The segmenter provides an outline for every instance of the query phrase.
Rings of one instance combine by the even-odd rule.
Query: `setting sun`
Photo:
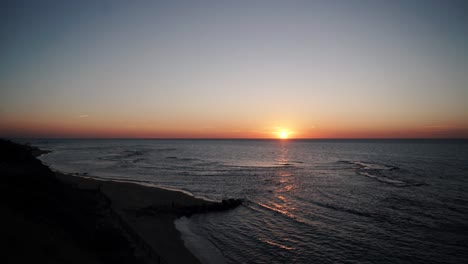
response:
[[[288,133],[289,135],[288,131],[280,131],[279,134],[279,138],[283,139],[287,139],[288,137]]]

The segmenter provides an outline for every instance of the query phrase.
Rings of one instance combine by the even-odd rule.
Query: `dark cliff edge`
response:
[[[18,144],[0,139],[0,202],[2,210],[0,229],[1,251],[1,258],[3,263],[31,263],[35,262],[46,263],[142,263],[134,256],[132,245],[121,232],[117,224],[109,215],[107,201],[97,192],[77,189],[70,185],[62,183],[49,168],[41,163],[36,156],[46,153],[37,148]]]

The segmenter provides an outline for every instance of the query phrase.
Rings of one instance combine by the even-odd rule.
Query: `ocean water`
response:
[[[185,191],[206,199],[241,198],[245,200],[242,206],[227,212],[197,215],[176,222],[190,249],[206,263],[464,263],[468,263],[468,141],[460,140],[206,140],[28,140],[34,145],[54,152],[40,157],[44,162],[61,171],[84,173],[103,178],[142,182]]]

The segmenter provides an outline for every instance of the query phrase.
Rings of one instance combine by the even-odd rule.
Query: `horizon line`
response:
[[[417,138],[411,137],[405,138],[401,137],[389,138],[371,138],[373,137],[365,138],[332,138],[334,137],[326,138],[289,138],[285,139],[279,138],[228,138],[216,137],[210,138],[208,137],[204,138],[174,137],[176,138],[162,137],[0,137],[4,139],[41,139],[48,140],[46,139],[55,140],[64,139],[77,140],[82,140],[86,139],[91,140],[266,140],[287,141],[310,140],[468,140],[468,137],[437,137],[431,138],[425,137]]]

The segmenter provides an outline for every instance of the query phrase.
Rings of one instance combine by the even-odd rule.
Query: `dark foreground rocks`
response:
[[[220,202],[208,202],[198,205],[192,205],[188,206],[174,203],[169,206],[154,206],[154,205],[144,208],[140,209],[137,213],[138,215],[157,214],[173,214],[179,217],[185,216],[189,217],[194,214],[202,213],[219,212],[229,210],[237,207],[242,204],[242,199],[225,199]]]

